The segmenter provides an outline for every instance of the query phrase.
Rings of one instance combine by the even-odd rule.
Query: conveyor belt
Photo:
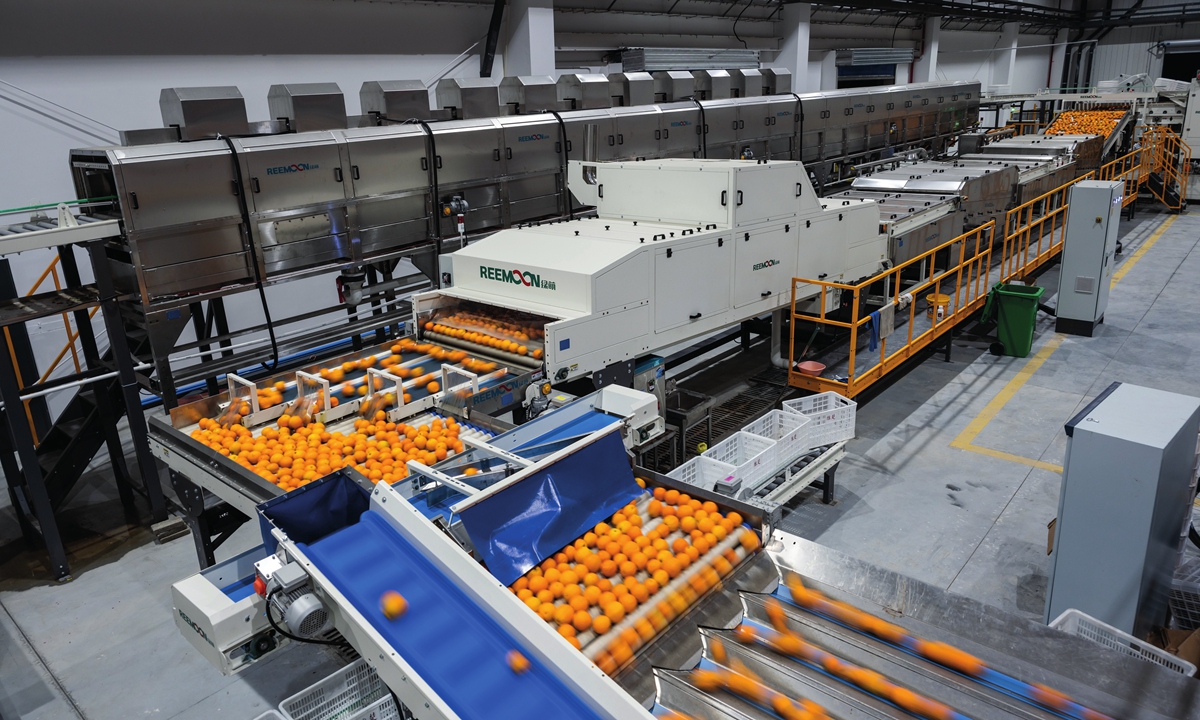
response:
[[[535,659],[535,654],[522,647],[396,531],[375,510],[365,512],[359,521],[304,548],[315,565],[334,582],[354,606],[461,718],[595,718],[599,717]],[[379,606],[380,596],[389,589],[401,592],[409,602],[409,612],[392,622],[384,617]],[[517,676],[507,665],[506,654],[516,648],[532,663],[528,671]]]

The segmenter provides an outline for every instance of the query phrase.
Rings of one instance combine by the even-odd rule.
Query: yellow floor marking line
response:
[[[1113,274],[1111,280],[1110,289],[1116,285],[1132,268],[1157,242],[1168,228],[1169,228],[1180,215],[1172,215],[1160,225],[1158,229],[1136,250],[1134,254],[1119,267]]]
[[[989,423],[1057,349],[1066,339],[1066,335],[1056,334],[1033,356],[951,443],[951,447],[1052,471],[1061,472],[1060,466],[992,449],[974,445],[973,442]]]
[[[1062,466],[973,444],[978,436],[1019,390],[1058,348],[1067,337],[1060,334],[1052,338],[1035,354],[950,444],[954,448],[1033,467],[1060,473],[1064,470]],[[1160,225],[1142,245],[1112,275],[1110,288],[1116,285],[1158,241],[1179,216],[1172,215]]]

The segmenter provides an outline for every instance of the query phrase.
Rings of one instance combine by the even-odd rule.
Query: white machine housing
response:
[[[210,663],[226,675],[242,670],[264,654],[289,641],[275,634],[266,619],[264,598],[254,592],[235,600],[223,590],[232,584],[255,573],[255,563],[268,556],[262,545],[173,584],[171,589],[175,623],[182,634]]]
[[[701,336],[790,305],[792,277],[850,281],[875,274],[887,258],[887,237],[879,232],[879,211],[874,201],[826,207],[816,196],[801,162],[687,159],[666,159],[642,162],[597,163],[595,194],[599,217],[502,230],[452,254],[454,287],[415,295],[413,302],[418,328],[432,311],[466,300],[546,317],[544,365],[549,378],[558,383]],[[800,287],[798,300],[819,296],[818,285]],[[835,302],[834,293],[827,293],[827,304]]]
[[[652,394],[616,385],[610,385],[600,389],[592,406],[603,412],[624,418],[625,426],[623,430],[624,444],[627,449],[651,441],[665,432],[665,422],[659,413],[658,398]]]
[[[1081,181],[1071,188],[1062,254],[1058,298],[1056,331],[1092,337],[1095,326],[1102,322],[1106,309],[1115,258],[1118,228],[1124,190],[1124,181]]]

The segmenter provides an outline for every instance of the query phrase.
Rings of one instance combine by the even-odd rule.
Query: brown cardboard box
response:
[[[1055,530],[1057,518],[1053,518],[1048,524],[1047,527],[1048,532],[1047,539],[1047,555],[1052,554],[1055,534]]]

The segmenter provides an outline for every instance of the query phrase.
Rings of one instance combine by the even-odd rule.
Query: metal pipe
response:
[[[44,396],[90,383],[113,378],[119,376],[117,371],[110,372],[59,385],[49,389],[21,395],[20,398],[22,401]],[[154,367],[149,364],[139,364],[132,369],[136,372],[140,372]]]
[[[506,0],[494,0],[494,4],[484,51],[480,58],[480,77],[491,77],[496,49],[501,28]]]

